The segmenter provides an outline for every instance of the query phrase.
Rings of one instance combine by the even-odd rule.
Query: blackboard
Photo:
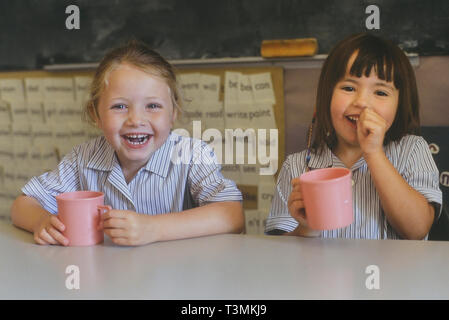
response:
[[[314,37],[318,39],[320,53],[326,54],[337,41],[352,33],[366,31],[365,21],[369,15],[364,11],[369,4],[376,4],[380,10],[380,29],[371,31],[389,38],[408,52],[415,52],[421,55],[449,55],[449,0],[379,0],[375,1],[343,0],[157,0],[31,0],[10,1],[0,0],[0,70],[40,69],[43,65],[62,63],[98,62],[107,50],[123,43],[133,37],[145,41],[169,59],[186,59],[255,56],[259,56],[261,41],[265,39],[280,39]],[[80,30],[67,30],[65,23],[69,14],[65,13],[66,7],[72,4],[77,5],[80,11]]]

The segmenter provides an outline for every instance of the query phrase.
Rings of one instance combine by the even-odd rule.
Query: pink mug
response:
[[[100,228],[101,214],[104,207],[104,195],[102,192],[90,191],[77,191],[59,194],[56,198],[58,209],[58,217],[65,226],[65,230],[61,233],[69,240],[69,246],[88,246],[98,244],[104,242],[104,237],[103,230]]]
[[[352,193],[352,186],[351,171],[346,168],[325,168],[310,171],[305,173],[300,176],[300,185],[306,213],[306,219],[308,224],[311,229],[320,230],[328,230],[340,228],[350,225],[353,220]]]

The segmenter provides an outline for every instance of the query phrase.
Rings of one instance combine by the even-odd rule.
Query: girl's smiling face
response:
[[[169,135],[176,117],[169,87],[163,79],[149,74],[129,64],[124,63],[110,71],[99,99],[97,108],[98,112],[97,124],[103,132],[106,139],[114,149],[121,165],[124,170],[137,170],[144,166],[155,151],[164,144]]]
[[[349,58],[345,76],[337,83],[333,91],[330,108],[332,124],[337,137],[337,144],[339,148],[343,146],[359,147],[357,132],[357,122],[363,109],[370,108],[383,118],[386,122],[389,129],[394,121],[398,106],[399,90],[395,88],[394,84],[378,78],[377,74],[373,68],[369,76],[363,75],[359,77],[350,74],[351,67],[357,56],[356,52]]]

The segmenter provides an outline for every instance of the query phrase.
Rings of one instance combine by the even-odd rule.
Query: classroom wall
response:
[[[449,126],[449,19],[449,1],[443,0],[362,0],[317,0],[312,2],[301,0],[232,0],[222,1],[200,0],[94,0],[23,0],[19,1],[0,1],[0,71],[8,71],[41,69],[45,64],[98,62],[107,50],[125,42],[134,37],[143,40],[169,59],[180,59],[259,56],[261,40],[314,37],[318,39],[318,53],[326,55],[335,43],[350,34],[365,31],[366,8],[373,3],[381,9],[380,30],[372,30],[377,34],[388,38],[402,47],[406,52],[419,54],[419,65],[415,68],[421,101],[421,124],[428,126]],[[305,146],[307,130],[312,116],[320,68],[284,69],[285,155],[302,150]],[[79,30],[67,30],[65,8],[73,4],[80,8],[81,25]]]

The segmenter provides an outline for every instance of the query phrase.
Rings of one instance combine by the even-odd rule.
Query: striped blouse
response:
[[[224,178],[212,148],[202,141],[171,133],[164,144],[155,152],[145,166],[141,168],[129,184],[125,180],[122,170],[114,151],[103,136],[91,140],[73,148],[71,152],[65,156],[54,170],[32,178],[22,189],[23,193],[37,199],[44,209],[54,214],[58,213],[55,196],[61,193],[81,190],[102,191],[105,195],[105,204],[119,210],[130,210],[140,213],[151,215],[182,211],[184,201],[186,188],[190,192],[193,205],[201,206],[210,202],[225,201],[242,201],[242,195],[233,181]]]
[[[352,224],[344,228],[322,231],[321,236],[327,238],[354,238],[377,239],[399,239],[400,237],[388,222],[381,206],[380,199],[370,175],[367,163],[361,157],[351,168],[353,182],[353,199],[354,219]],[[439,187],[439,173],[426,142],[421,136],[407,135],[399,141],[391,143],[384,148],[387,157],[399,173],[408,183],[412,187],[423,195],[429,202],[434,204],[436,218],[441,213],[442,193]],[[270,234],[277,234],[281,231],[286,232],[293,231],[298,225],[297,221],[291,217],[288,210],[287,201],[292,189],[291,184],[292,179],[301,175],[306,170],[305,159],[307,150],[287,156],[279,174],[274,197],[269,216],[266,223],[265,233]],[[327,147],[322,154],[312,154],[309,164],[311,170],[320,168],[333,167],[346,167]]]

